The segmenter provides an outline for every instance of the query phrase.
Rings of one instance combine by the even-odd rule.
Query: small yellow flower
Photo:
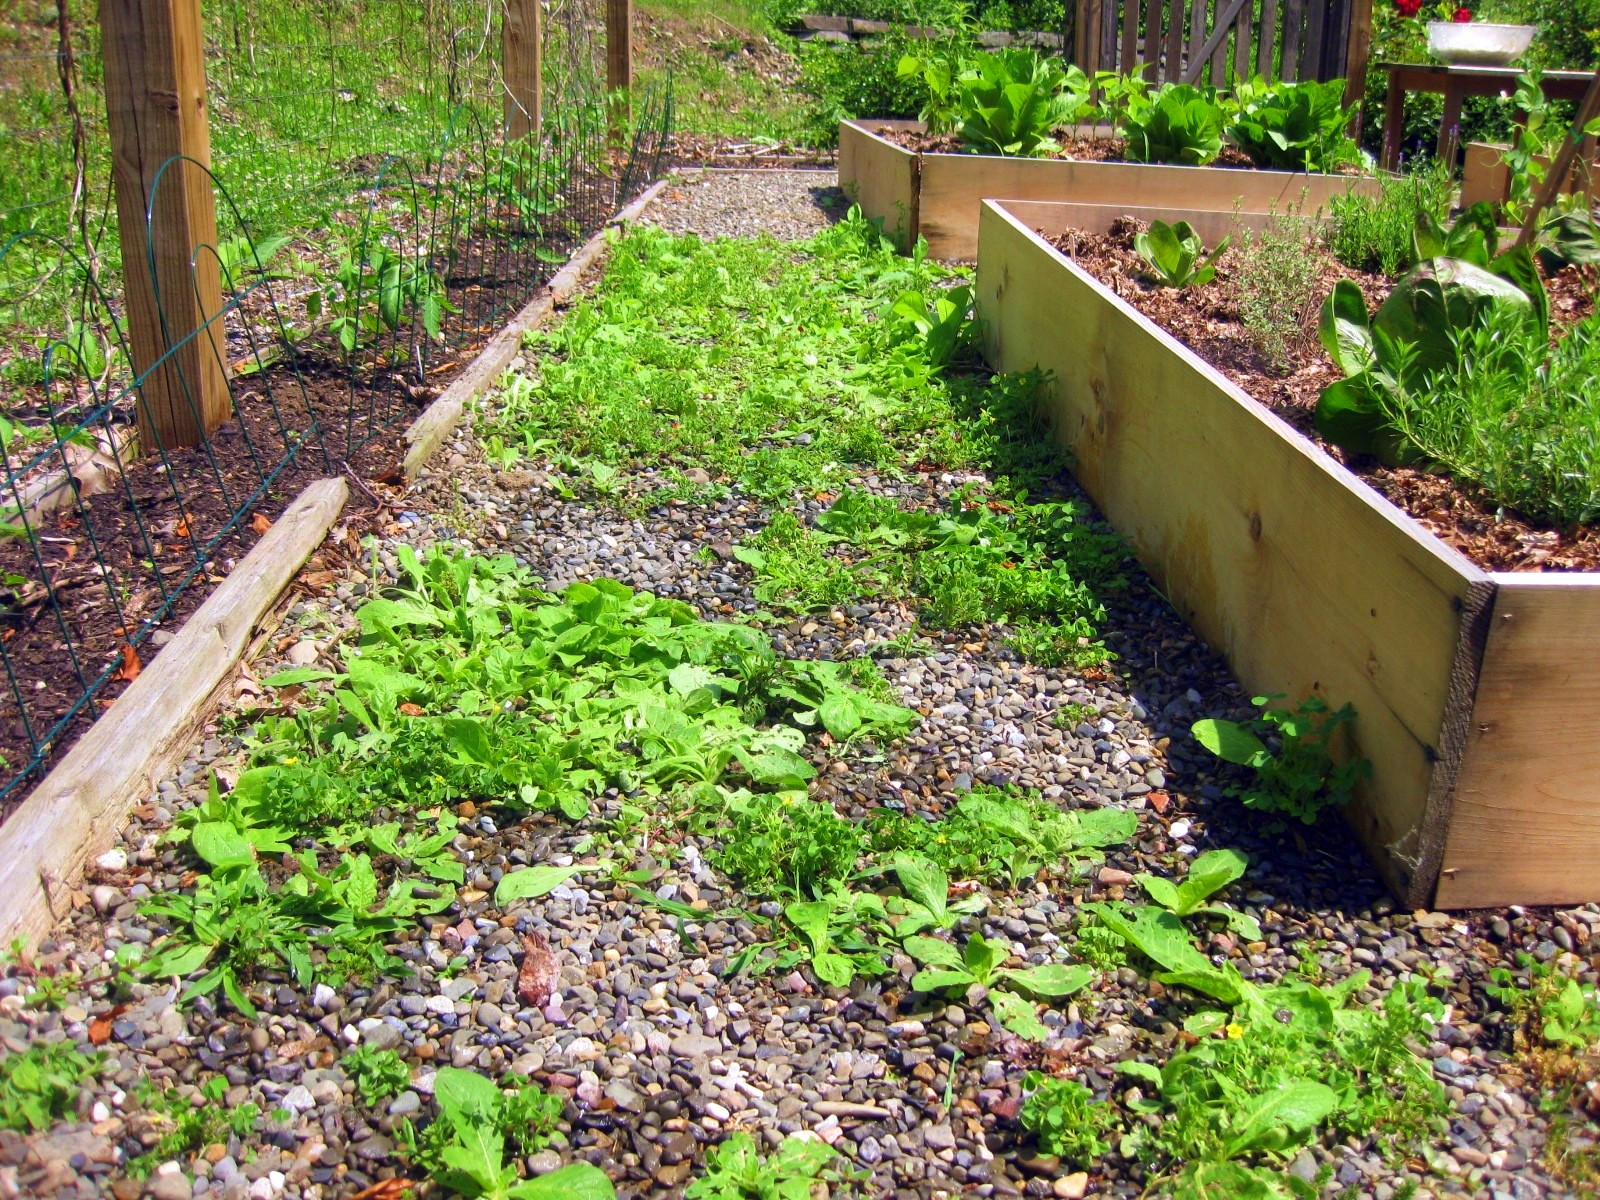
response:
[[[1242,1038],[1244,1034],[1244,1028],[1240,1025],[1236,1023],[1229,1023],[1225,1028],[1225,1033],[1228,1039],[1233,1040],[1238,1040]]]

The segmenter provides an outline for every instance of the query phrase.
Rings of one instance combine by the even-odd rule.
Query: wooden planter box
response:
[[[1354,190],[1377,190],[1375,178],[1212,167],[1194,167],[911,152],[879,135],[881,131],[922,129],[916,121],[841,122],[838,157],[840,186],[869,219],[882,219],[884,230],[904,251],[921,235],[935,258],[971,260],[977,253],[980,204],[985,198],[1099,204],[1136,203],[1158,207],[1191,208],[1264,214],[1302,203],[1308,212],[1326,205],[1330,198]]]
[[[1313,691],[1357,709],[1353,751],[1374,765],[1348,814],[1396,894],[1410,905],[1456,908],[1600,901],[1600,574],[1486,573],[1455,552],[1057,251],[1042,236],[1113,211],[988,201],[982,206],[977,293],[988,361],[998,371],[1044,368],[1054,374],[1046,402],[1083,486],[1136,549],[1164,592],[1250,689],[1299,697]]]
[[[1460,203],[1463,208],[1480,201],[1486,201],[1500,206],[1509,198],[1511,177],[1510,169],[1501,156],[1510,148],[1506,144],[1470,142],[1466,144]],[[1574,162],[1571,176],[1560,189],[1567,194],[1577,191],[1584,180],[1588,180],[1588,190],[1592,199],[1600,202],[1600,166],[1585,163],[1580,159]],[[1535,159],[1547,169],[1550,164],[1546,157]]]

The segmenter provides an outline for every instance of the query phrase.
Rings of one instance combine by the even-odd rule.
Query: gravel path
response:
[[[0,1037],[12,1051],[37,1040],[97,1038],[109,1067],[78,1099],[80,1122],[28,1137],[0,1130],[0,1196],[115,1194],[120,1199],[346,1197],[404,1168],[393,1152],[402,1117],[427,1111],[435,1069],[444,1063],[530,1077],[570,1098],[556,1143],[528,1165],[542,1171],[579,1156],[610,1167],[622,1195],[678,1195],[708,1145],[742,1127],[775,1144],[787,1133],[810,1129],[872,1173],[868,1194],[910,1200],[965,1196],[1083,1196],[1089,1181],[1036,1152],[1015,1125],[1023,1071],[1038,1055],[993,1035],[981,1003],[931,1003],[904,986],[913,964],[897,955],[887,979],[831,989],[800,970],[778,978],[728,974],[729,958],[760,935],[743,917],[676,923],[590,872],[540,899],[497,908],[489,894],[504,871],[526,862],[583,862],[610,812],[576,825],[543,815],[503,828],[465,804],[456,848],[470,865],[458,906],[410,931],[397,948],[415,974],[345,991],[267,988],[257,1023],[204,1001],[180,1010],[172,992],[140,985],[121,1009],[101,983],[71,987],[59,1006],[28,1007],[29,972],[14,967],[0,982]],[[1475,984],[1519,949],[1546,961],[1576,953],[1591,980],[1600,953],[1600,908],[1451,915],[1397,913],[1340,825],[1296,839],[1261,837],[1184,733],[1196,716],[1236,714],[1244,700],[1217,660],[1148,588],[1134,588],[1108,623],[1118,671],[1098,678],[1020,664],[979,629],[881,665],[924,723],[879,761],[835,758],[816,790],[853,818],[877,805],[942,806],[979,781],[1019,783],[1076,805],[1119,805],[1141,814],[1140,835],[1079,884],[998,895],[981,928],[1038,962],[1067,940],[1079,902],[1120,895],[1134,873],[1210,846],[1239,846],[1253,858],[1239,906],[1261,919],[1264,941],[1241,947],[1218,933],[1211,947],[1258,981],[1292,977],[1308,960],[1330,981],[1370,968],[1382,985],[1429,963],[1455,1006],[1427,1051],[1456,1113],[1433,1164],[1387,1163],[1361,1146],[1301,1153],[1292,1170],[1309,1178],[1325,1160],[1335,1176],[1328,1193],[1388,1198],[1414,1183],[1417,1196],[1539,1197],[1557,1194],[1538,1165],[1546,1124]],[[757,609],[744,567],[701,550],[746,538],[766,520],[760,506],[735,496],[711,505],[648,506],[649,476],[630,482],[638,502],[598,508],[563,496],[543,469],[495,470],[464,433],[360,564],[295,609],[272,657],[305,663],[351,626],[353,606],[395,569],[395,547],[446,542],[515,555],[553,585],[601,575],[693,603],[710,618]],[[238,743],[220,725],[91,871],[80,902],[33,966],[47,973],[98,975],[116,945],[153,938],[136,902],[181,887],[185,865],[159,838],[177,811],[202,799],[207,770],[236,774]],[[1095,996],[1051,1013],[1053,1052],[1102,1090],[1125,1087],[1110,1065],[1132,1048],[1166,1054],[1181,1038],[1150,982],[1124,968]],[[759,172],[682,184],[657,218],[669,228],[735,234],[760,213],[798,233],[827,219],[814,172]],[[162,1129],[132,1096],[141,1078],[176,1088],[200,1108],[200,1078],[221,1071],[229,1110],[251,1101],[268,1114],[253,1132],[171,1160],[144,1184],[118,1178],[121,1158],[155,1142]],[[770,631],[781,655],[841,658],[867,653],[908,627],[899,606],[866,603],[784,622]],[[665,832],[634,855],[655,895],[721,908],[740,899],[708,864],[716,839]],[[392,1101],[368,1107],[338,1063],[352,1044],[398,1048],[415,1071],[411,1086]],[[525,934],[543,934],[562,963],[559,1007],[535,1009],[517,999],[516,977]],[[960,480],[861,478],[860,486],[924,502],[946,495]],[[1092,1193],[1136,1197],[1141,1188],[1127,1177]],[[256,704],[259,690],[246,680],[238,704]]]
[[[805,238],[844,216],[848,206],[843,194],[837,187],[837,171],[808,169],[762,169],[745,171],[708,169],[682,171],[643,219],[670,232],[746,238],[768,233],[786,241]]]

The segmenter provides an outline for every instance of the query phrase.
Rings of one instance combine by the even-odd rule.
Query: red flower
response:
[[[1452,17],[1452,21],[1456,23],[1469,23],[1472,19],[1472,14],[1469,8],[1462,6],[1456,9]]]
[[[1396,10],[1405,18],[1415,18],[1422,8],[1423,0],[1394,0]]]

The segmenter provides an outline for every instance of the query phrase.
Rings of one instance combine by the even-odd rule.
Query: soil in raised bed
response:
[[[1484,569],[1504,571],[1600,571],[1600,530],[1586,527],[1568,529],[1532,521],[1499,507],[1490,497],[1449,477],[1425,469],[1384,467],[1369,457],[1351,455],[1319,438],[1313,416],[1322,389],[1342,377],[1316,339],[1317,303],[1300,314],[1300,335],[1281,348],[1278,363],[1260,350],[1241,321],[1235,296],[1227,284],[1231,248],[1219,261],[1218,279],[1208,286],[1174,289],[1150,282],[1132,241],[1141,225],[1126,219],[1105,236],[1071,231],[1049,240],[1112,291],[1188,346],[1240,388],[1305,434],[1395,505]],[[1554,326],[1569,325],[1589,314],[1594,306],[1581,280],[1570,270],[1547,280]],[[1322,279],[1315,292],[1319,302],[1340,278],[1354,279],[1374,304],[1393,286],[1387,277],[1350,271],[1324,250],[1311,249],[1320,259]]]
[[[1065,160],[1133,163],[1137,161],[1126,157],[1126,141],[1119,137],[1100,137],[1066,134],[1057,136],[1058,150],[1040,157]],[[906,149],[921,153],[958,154],[970,155],[980,153],[955,134],[934,135],[910,130],[882,130],[878,135]],[[1222,168],[1255,169],[1255,164],[1244,152],[1231,145],[1224,145],[1217,159],[1209,165]]]
[[[0,822],[9,817],[49,768],[113,702],[260,537],[308,482],[345,471],[355,480],[351,509],[370,510],[380,491],[400,478],[401,433],[571,252],[581,233],[608,214],[588,211],[591,187],[574,189],[584,200],[561,220],[551,219],[536,246],[480,234],[463,245],[445,281],[453,312],[443,321],[443,347],[433,347],[420,375],[407,350],[411,331],[398,331],[372,347],[369,361],[352,371],[327,336],[300,349],[295,362],[280,360],[232,383],[235,416],[213,433],[207,446],[122,462],[97,492],[37,520],[38,539],[0,539],[0,577],[25,580],[0,592],[0,643],[10,675],[0,674],[0,787],[31,761],[36,740],[46,738],[110,665],[116,672],[52,739],[42,766],[0,801]],[[265,297],[251,296],[240,308],[265,353],[268,331],[277,327]],[[227,349],[236,371],[255,361],[249,336],[233,327]],[[290,445],[315,426],[320,429],[273,478]],[[154,631],[140,627],[178,592]],[[131,422],[132,412],[113,414],[113,421]]]

